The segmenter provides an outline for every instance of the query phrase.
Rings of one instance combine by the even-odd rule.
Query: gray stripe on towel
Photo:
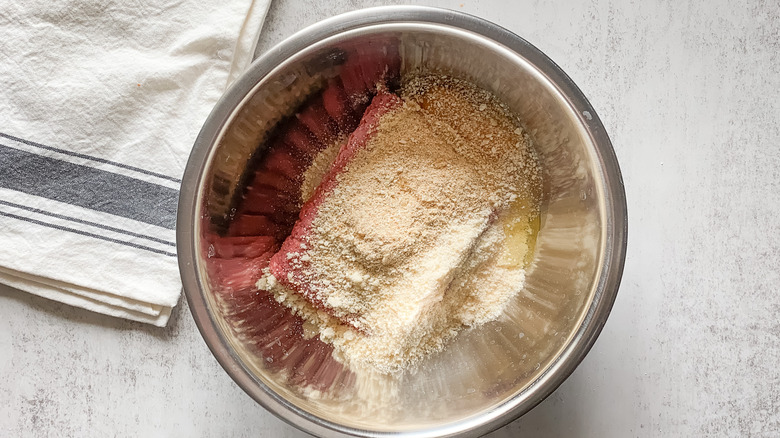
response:
[[[118,174],[26,152],[0,144],[0,187],[9,189],[123,217],[170,229],[175,229],[178,194],[177,190]]]
[[[24,217],[9,213],[0,211],[0,216],[4,216],[31,223],[47,227],[70,232],[98,239],[114,243],[152,252],[172,257],[176,257],[176,253],[169,252],[162,250],[130,242],[120,240],[83,231],[54,224],[48,223],[27,217]]]
[[[76,223],[119,233],[163,244],[169,246],[175,247],[175,243],[149,236],[122,229],[117,228],[94,222],[92,222],[48,211],[9,202],[0,199],[0,205],[10,206],[8,207],[16,208],[43,215],[60,219],[66,220],[72,223]]]
[[[0,136],[26,145],[80,158],[123,168],[144,174],[149,175],[168,180],[173,182],[180,183],[181,179],[173,178],[169,176],[121,163],[101,158],[49,146],[23,139],[0,132]]]

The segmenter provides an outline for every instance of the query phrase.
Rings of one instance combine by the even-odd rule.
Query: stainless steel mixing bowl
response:
[[[257,60],[224,95],[206,121],[195,144],[183,179],[177,230],[181,275],[191,312],[209,348],[231,377],[257,402],[291,424],[318,436],[379,436],[396,433],[411,436],[481,435],[505,424],[537,405],[567,378],[593,345],[605,322],[616,296],[625,258],[627,219],[625,196],[618,164],[608,137],[594,109],[571,80],[549,58],[521,38],[485,20],[453,11],[416,7],[383,7],[349,13],[319,23],[290,37]],[[523,289],[498,321],[461,333],[446,350],[426,360],[416,372],[392,377],[353,373],[330,364],[327,372],[340,373],[326,388],[290,378],[290,373],[275,367],[253,349],[245,331],[227,311],[214,292],[205,265],[209,250],[203,239],[204,228],[221,226],[230,216],[248,163],[264,149],[269,132],[329,78],[339,74],[340,54],[353,49],[363,53],[382,49],[390,40],[399,47],[402,73],[420,69],[442,72],[471,81],[493,92],[518,115],[535,142],[544,170],[544,203],[535,256]],[[301,366],[317,370],[324,356],[308,355],[302,346]],[[239,310],[251,316],[253,308]]]

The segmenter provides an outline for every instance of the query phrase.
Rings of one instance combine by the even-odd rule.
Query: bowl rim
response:
[[[615,301],[624,269],[627,243],[627,207],[622,176],[612,144],[597,114],[581,91],[559,66],[543,53],[521,37],[487,20],[458,11],[424,6],[383,6],[358,10],[331,17],[296,32],[258,58],[229,88],[218,101],[206,120],[194,144],[182,179],[177,216],[177,251],[184,293],[196,325],[212,354],[235,382],[258,403],[284,421],[306,432],[319,436],[449,436],[455,434],[478,436],[508,424],[540,403],[564,382],[589,352],[604,326]],[[204,289],[197,271],[197,233],[192,233],[200,216],[198,197],[212,150],[235,111],[258,83],[281,63],[312,44],[345,32],[368,26],[401,22],[442,25],[471,32],[500,45],[524,58],[547,79],[567,102],[594,146],[604,189],[605,239],[600,278],[590,304],[576,331],[547,369],[523,390],[503,403],[506,407],[500,414],[490,415],[483,413],[475,417],[441,426],[399,433],[362,430],[337,424],[304,411],[282,397],[253,375],[230,346],[208,309]]]

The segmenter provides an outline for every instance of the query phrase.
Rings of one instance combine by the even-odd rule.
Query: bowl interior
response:
[[[582,117],[556,84],[528,58],[480,35],[444,24],[397,22],[360,27],[326,38],[290,56],[257,81],[224,122],[215,145],[206,158],[204,177],[197,189],[197,208],[203,219],[195,222],[194,244],[201,290],[212,319],[232,354],[233,366],[243,368],[275,404],[326,428],[349,432],[455,432],[469,429],[511,412],[520,413],[539,401],[534,392],[547,374],[553,372],[588,320],[602,276],[607,234],[605,178],[597,148],[584,125]],[[544,170],[544,203],[534,260],[527,273],[525,286],[497,321],[461,333],[444,351],[427,359],[417,371],[391,377],[366,372],[352,373],[328,357],[311,353],[308,365],[305,351],[315,348],[301,341],[293,350],[302,357],[298,366],[315,370],[313,374],[329,374],[327,385],[294,378],[290,369],[270,363],[257,349],[248,333],[234,322],[236,312],[214,291],[207,272],[208,246],[201,241],[202,233],[225,225],[237,201],[245,171],[266,147],[264,143],[276,125],[339,72],[342,54],[357,50],[361,53],[386,50],[388,44],[398,45],[403,73],[421,70],[441,72],[470,81],[493,92],[517,114],[532,137]],[[253,312],[254,301],[241,311]],[[266,330],[279,329],[270,323]]]

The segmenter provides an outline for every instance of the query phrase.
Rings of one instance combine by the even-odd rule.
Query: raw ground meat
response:
[[[317,214],[318,209],[324,200],[337,185],[337,175],[341,173],[358,151],[364,147],[373,134],[382,115],[402,105],[402,100],[396,95],[385,92],[379,92],[373,99],[366,111],[359,125],[341,149],[333,165],[310,200],[305,203],[301,210],[300,219],[296,223],[289,237],[284,241],[280,250],[270,259],[270,270],[279,283],[298,293],[317,307],[330,313],[329,307],[318,298],[319,294],[316,286],[307,281],[305,273],[309,263],[296,258],[294,263],[288,255],[300,252],[301,248],[307,247],[313,221]]]
[[[337,139],[346,137],[355,130],[369,102],[377,90],[394,87],[400,77],[400,61],[396,43],[389,42],[376,53],[374,48],[368,51],[348,53],[339,76],[330,79],[323,90],[306,101],[295,114],[281,123],[267,142],[268,146],[248,180],[241,199],[226,232],[217,234],[207,223],[203,240],[207,274],[217,301],[227,322],[244,343],[262,358],[270,369],[285,370],[291,382],[324,390],[335,384],[350,384],[352,373],[344,373],[341,365],[331,357],[333,348],[318,339],[305,339],[302,319],[274,299],[272,293],[256,290],[255,283],[292,230],[301,209],[301,187],[304,173],[317,154]]]
[[[340,76],[330,80],[322,92],[309,99],[295,115],[287,120],[270,140],[270,146],[244,192],[243,200],[227,232],[231,236],[267,235],[282,239],[291,232],[301,204],[300,195],[304,172],[310,166],[316,155],[337,139],[349,135],[357,126],[372,96],[380,89],[387,89],[399,80],[400,68],[400,59],[392,49],[388,49],[392,56],[376,54],[349,57],[343,65]]]

